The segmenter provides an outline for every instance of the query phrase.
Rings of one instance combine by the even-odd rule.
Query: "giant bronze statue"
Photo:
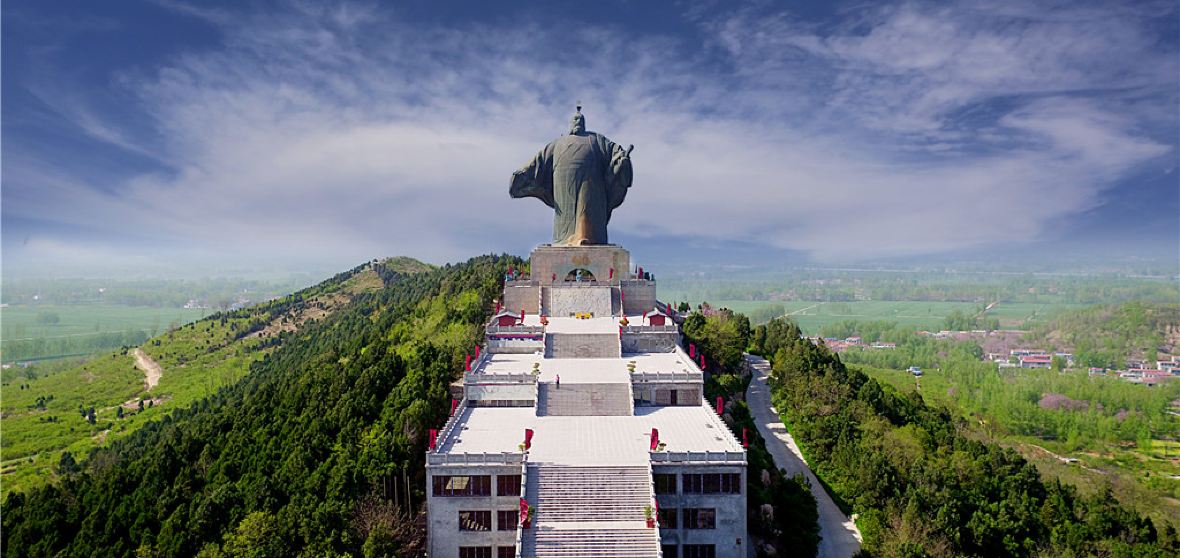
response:
[[[612,211],[623,202],[633,177],[630,156],[633,145],[625,149],[603,136],[585,129],[585,120],[579,105],[572,119],[570,133],[558,138],[543,148],[530,163],[513,174],[509,193],[513,198],[536,197],[555,210],[553,244],[569,246],[608,244],[607,227]]]

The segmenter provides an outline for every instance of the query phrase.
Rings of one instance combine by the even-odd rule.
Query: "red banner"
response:
[[[475,359],[479,359],[481,351],[481,347],[477,344],[475,347],[475,350],[474,355]]]
[[[700,367],[702,371],[706,369],[705,359],[702,353],[700,356]]]
[[[695,344],[691,343],[689,345],[689,354],[690,358],[696,358],[696,349]]]
[[[719,416],[724,414],[724,400],[722,396],[718,396],[716,400],[716,412]]]
[[[534,431],[531,429],[525,429],[525,435],[524,442],[526,451],[531,448],[531,441],[533,437]]]
[[[529,515],[529,509],[527,501],[525,498],[520,498],[520,502],[519,506],[520,508],[519,514],[522,527],[527,528],[530,526],[532,518]]]
[[[656,451],[657,447],[659,443],[659,438],[658,429],[652,428],[650,436],[650,451]]]
[[[438,429],[429,429],[429,449],[432,451],[436,449],[437,440],[438,434]]]
[[[459,401],[453,398],[452,397],[451,404],[450,416],[453,416],[457,408]]]
[[[742,447],[744,448],[748,448],[749,443],[748,442],[748,432],[747,428],[743,428],[742,431]]]
[[[465,355],[465,363],[464,367],[465,371],[471,371],[471,356],[472,355],[469,354]]]

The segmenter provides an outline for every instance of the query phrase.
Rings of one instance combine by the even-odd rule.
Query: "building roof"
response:
[[[472,372],[476,374],[497,375],[530,373],[535,362],[540,364],[540,382],[552,381],[559,373],[564,383],[597,383],[630,382],[629,362],[635,361],[635,372],[701,372],[682,350],[669,353],[626,353],[620,358],[546,358],[537,354],[488,354]]]
[[[743,452],[740,443],[708,405],[664,407],[636,407],[634,416],[536,416],[532,407],[477,407],[465,409],[448,439],[439,441],[439,453],[490,453],[517,452],[527,427],[535,430],[528,462],[564,465],[608,465],[645,464],[649,463],[650,433],[652,428],[658,429],[661,442],[666,442],[668,451],[721,452]]]

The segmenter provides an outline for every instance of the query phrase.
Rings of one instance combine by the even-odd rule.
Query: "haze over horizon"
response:
[[[1175,2],[907,2],[690,5],[667,10],[615,1],[592,11],[573,1],[493,8],[478,4],[440,8],[423,1],[392,7],[367,2],[216,4],[158,0],[107,5],[84,2],[5,3],[3,17],[3,274],[64,273],[79,269],[344,268],[378,256],[407,255],[438,264],[488,252],[524,253],[550,236],[551,210],[535,200],[511,200],[507,194],[509,175],[567,127],[575,101],[582,101],[589,128],[634,147],[635,185],[611,222],[611,238],[644,259],[741,258],[748,254],[821,263],[981,258],[1145,259],[1166,267],[1180,259],[1180,189],[1177,178],[1180,113],[1180,33]]]

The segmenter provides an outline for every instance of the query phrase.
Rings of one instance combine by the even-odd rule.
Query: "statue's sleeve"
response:
[[[621,146],[603,137],[605,143],[604,152],[610,154],[610,160],[607,170],[607,182],[610,205],[611,209],[616,208],[623,203],[628,190],[632,186],[633,174],[629,153]]]
[[[532,161],[513,174],[510,186],[510,194],[511,198],[536,197],[550,207],[555,207],[553,188],[553,164],[554,144],[550,143],[537,154]]]

